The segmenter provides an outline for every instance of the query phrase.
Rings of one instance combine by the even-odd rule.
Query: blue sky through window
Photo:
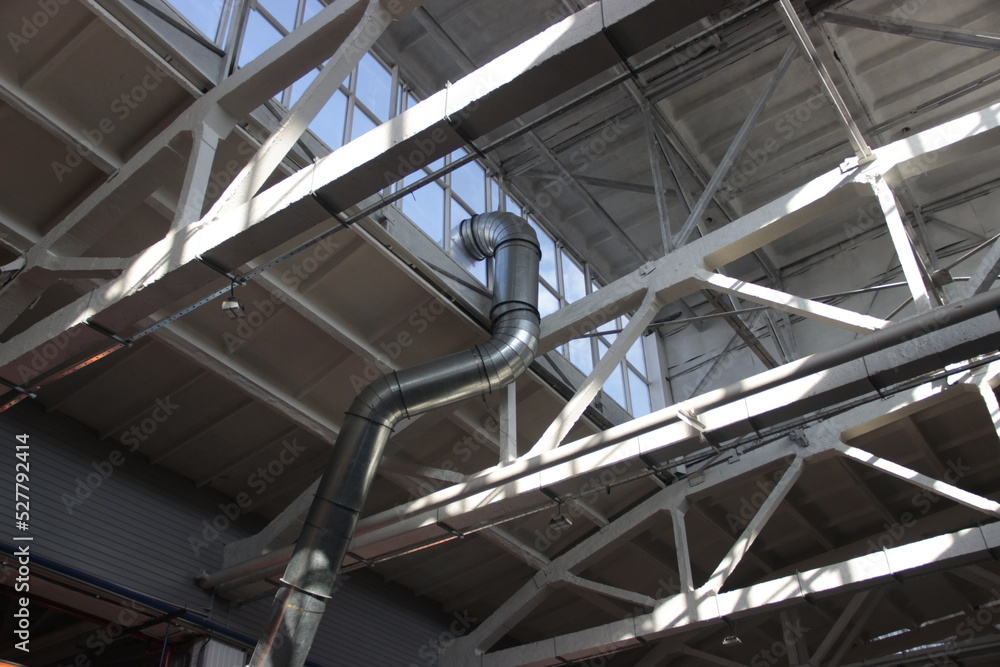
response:
[[[225,3],[224,0],[168,0],[170,4],[196,28],[214,44],[216,40]]]

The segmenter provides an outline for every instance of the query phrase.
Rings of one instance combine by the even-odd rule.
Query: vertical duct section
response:
[[[501,389],[526,371],[537,351],[540,329],[537,306],[538,270],[541,253],[535,232],[524,219],[512,214],[495,212],[476,216],[461,224],[461,236],[468,250],[477,260],[495,256],[491,338],[480,346],[377,378],[357,396],[350,408],[334,446],[332,458],[322,479],[273,604],[268,624],[256,647],[248,667],[301,667],[305,662],[371,484],[388,439],[395,425],[401,420],[471,397]]]

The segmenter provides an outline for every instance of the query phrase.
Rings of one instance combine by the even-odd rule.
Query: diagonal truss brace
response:
[[[718,593],[727,579],[730,577],[749,550],[767,523],[778,509],[792,487],[800,477],[803,469],[803,460],[797,456],[789,468],[785,470],[780,480],[753,517],[736,542],[720,563],[704,585],[698,589],[698,593],[712,592]]]
[[[694,230],[712,201],[718,189],[748,142],[751,133],[756,126],[767,105],[773,96],[781,80],[791,65],[796,54],[796,47],[792,46],[787,50],[771,78],[761,93],[730,146],[705,188],[700,198],[694,205],[681,229],[673,240],[674,247],[683,246]]]
[[[869,30],[942,42],[964,46],[994,50],[1000,50],[1000,34],[986,31],[939,25],[914,20],[899,16],[890,16],[878,15],[846,9],[824,12],[819,18],[824,22],[837,24]]]
[[[769,468],[779,461],[788,464],[786,472],[719,570],[731,572],[756,535],[801,474],[804,465],[834,457],[856,460],[927,491],[1000,519],[1000,504],[843,443],[848,433],[857,433],[858,425],[881,424],[894,409],[904,409],[916,401],[931,399],[945,391],[973,391],[972,385],[982,384],[982,377],[995,375],[1000,369],[995,364],[968,376],[965,389],[926,385],[897,395],[883,403],[870,403],[854,408],[806,429],[804,434],[807,444],[803,449],[786,441],[776,442],[744,455],[739,462],[720,468],[709,468],[697,488],[704,492],[749,472]],[[688,480],[670,486],[628,511],[599,532],[588,537],[557,558],[466,638],[459,640],[452,655],[486,650],[516,623],[507,616],[534,604],[533,600],[566,574],[579,571],[617,540],[627,539],[642,524],[659,512],[669,511],[674,518],[675,530],[683,530],[683,518],[692,481]],[[715,602],[736,593],[717,594],[718,588],[707,584],[696,591],[683,586],[681,594],[657,601],[657,608],[680,606],[684,622],[677,627],[687,627],[699,620],[699,609],[709,602],[709,611],[716,611]],[[788,591],[788,586],[769,582],[751,587],[760,591],[740,602],[744,613],[770,603],[770,594]],[[620,629],[613,622],[592,636],[605,638]],[[677,540],[678,563],[687,558],[687,550],[682,540]],[[870,571],[873,554],[858,560]],[[912,553],[920,553],[915,544],[896,548]],[[794,582],[796,586],[809,584],[808,573]],[[587,655],[595,655],[609,646],[602,645]],[[533,645],[549,647],[554,643],[550,640]],[[844,569],[832,565],[829,570],[839,574]],[[996,536],[1000,540],[1000,524],[994,524]],[[517,665],[521,662],[498,662],[497,665]],[[889,552],[882,552],[887,560],[894,561]],[[449,665],[467,664],[459,661],[442,663]],[[559,657],[568,658],[569,654],[559,653]]]
[[[935,479],[886,459],[857,448],[837,443],[834,448],[843,456],[856,461],[881,472],[888,474],[910,483],[920,488],[967,507],[1000,518],[1000,503],[990,500],[957,487],[947,482]]]
[[[736,545],[707,584],[693,593],[683,593],[659,600],[651,613],[512,649],[483,654],[475,664],[494,667],[515,667],[525,664],[553,664],[561,660],[578,660],[617,648],[659,638],[754,613],[768,607],[811,596],[836,593],[850,586],[870,587],[888,578],[939,565],[943,562],[1000,547],[1000,522],[936,537],[855,558],[846,561],[720,594],[719,588],[799,476],[805,463],[838,455],[857,460],[951,500],[1000,519],[999,504],[840,442],[833,436],[827,423],[806,429],[809,446],[793,454],[791,465]],[[586,539],[543,570],[469,636],[457,642],[441,663],[450,667],[467,664],[462,657],[486,650],[516,624],[511,615],[537,604],[537,598],[554,582],[565,580],[567,571],[579,568],[616,539],[626,538],[634,528],[656,513],[678,505],[687,494],[687,484],[678,484],[663,490],[613,522],[607,529]],[[708,484],[714,486],[733,478],[714,469]],[[833,421],[844,423],[845,414]]]
[[[362,16],[345,40],[345,48],[338,48],[286,115],[278,129],[271,134],[254,156],[229,185],[205,217],[211,219],[247,203],[260,189],[304,133],[344,80],[348,77],[362,55],[368,51],[396,17],[383,9],[380,0],[367,0]],[[424,4],[413,0],[409,1],[410,6]]]
[[[871,333],[889,325],[888,321],[856,313],[849,310],[805,298],[798,297],[787,293],[704,270],[699,270],[695,275],[696,279],[702,282],[706,288],[724,292],[795,314],[825,322],[857,333]]]
[[[659,310],[660,304],[652,291],[646,293],[639,308],[629,322],[562,410],[525,456],[530,457],[557,447],[577,422],[608,378],[617,368],[627,352],[645,331]]]
[[[882,210],[889,232],[913,300],[919,311],[926,312],[936,305],[924,279],[924,273],[900,210],[899,204],[890,186],[882,177],[871,178],[871,186]]]
[[[874,158],[873,153],[852,116],[843,98],[840,94],[829,72],[810,38],[804,25],[789,0],[779,0],[778,10],[787,27],[818,78],[825,93],[834,106],[840,121],[847,131],[850,142],[859,160],[865,162]]]

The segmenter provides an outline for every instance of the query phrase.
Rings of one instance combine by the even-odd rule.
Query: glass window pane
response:
[[[460,232],[460,225],[462,221],[472,217],[472,214],[456,200],[451,197],[450,216],[450,223],[451,227],[449,235],[454,236],[455,234]]]
[[[355,106],[353,117],[351,131],[351,141],[374,129],[378,125],[371,119],[359,108]]]
[[[295,21],[298,3],[296,0],[258,0],[259,4],[265,8],[272,17],[279,21],[286,30],[291,31],[295,26]],[[207,2],[208,6],[215,3]]]
[[[291,94],[289,102],[289,108],[291,108],[317,76],[318,70],[314,69],[295,82],[292,86]]]
[[[426,233],[439,245],[443,245],[444,233],[444,192],[436,182],[432,182],[405,196],[400,201],[401,209],[406,216]],[[407,184],[411,183],[419,179],[423,172],[421,171],[405,180]]]
[[[242,67],[264,52],[268,48],[278,42],[283,35],[273,26],[257,11],[253,11],[248,18],[247,26],[240,50],[238,65]]]
[[[651,410],[651,404],[649,388],[645,381],[632,371],[628,370],[629,384],[629,388],[632,405],[631,413],[633,417],[639,417],[648,414]]]
[[[549,289],[542,285],[539,285],[539,290],[538,294],[539,302],[539,311],[542,318],[559,310],[560,306],[559,300]]]
[[[626,356],[629,362],[645,376],[646,371],[646,367],[643,341],[645,336],[640,336],[627,352]]]
[[[539,274],[548,284],[554,287],[558,287],[556,261],[557,256],[554,241],[534,220],[529,217],[528,221],[534,229],[538,238],[542,256],[539,268]]]
[[[348,99],[344,93],[337,90],[310,125],[310,130],[333,150],[342,146],[344,134]]]
[[[366,53],[362,58],[359,64],[356,95],[369,111],[375,114],[378,119],[384,121],[389,117],[392,86],[392,74],[370,54]]]
[[[618,336],[618,331],[620,331],[622,327],[620,319],[616,318],[598,327],[598,330],[602,332],[615,332],[613,333],[608,333],[602,337],[602,341],[608,345],[612,345]]]
[[[224,3],[218,2],[206,2],[202,0],[169,0],[170,4],[196,28],[212,42],[216,41]]]
[[[584,272],[565,252],[561,251],[564,283],[564,295],[567,301],[571,303],[584,297],[586,290]]]
[[[419,102],[415,96],[411,94],[407,94],[406,99],[406,108],[408,109],[413,107]]]
[[[475,260],[467,251],[461,238],[460,227],[461,221],[472,215],[455,200],[451,199],[451,236],[450,254],[455,260],[483,285],[487,285],[487,268],[488,260]]]
[[[451,172],[451,182],[453,191],[469,206],[477,213],[482,213],[486,211],[485,200],[485,190],[486,178],[484,169],[477,162],[471,162]]]
[[[478,282],[485,286],[487,285],[487,266],[488,260],[480,260],[472,263],[468,270]]]
[[[506,207],[505,211],[514,213],[519,216],[523,214],[522,208],[511,196],[506,196],[505,203]]]
[[[614,400],[622,407],[626,407],[625,393],[621,365],[618,365],[603,386],[604,392]],[[600,352],[602,356],[607,353],[608,346],[600,340]]]
[[[580,338],[569,341],[569,361],[582,372],[587,375],[593,370],[593,357],[590,338]]]
[[[317,0],[306,0],[303,21],[307,21],[308,20],[317,14],[323,9],[323,5]]]

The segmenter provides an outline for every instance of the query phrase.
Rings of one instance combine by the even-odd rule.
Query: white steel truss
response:
[[[655,294],[660,302],[668,302],[706,286],[736,291],[743,296],[855,330],[890,332],[894,329],[873,318],[826,306],[756,285],[738,285],[726,277],[710,272],[803,226],[829,209],[860,197],[874,197],[873,177],[890,184],[991,148],[1000,138],[1000,105],[994,106],[876,150],[875,159],[844,174],[837,169],[663,258],[649,264],[543,319],[541,351],[547,351],[640,305],[645,294]],[[539,489],[557,482],[572,471],[599,469],[648,451],[654,436],[618,437],[602,434],[586,440],[539,451],[396,508],[360,520],[351,552],[366,558],[377,557],[388,549],[448,536],[437,523],[466,527],[494,519],[527,502],[546,503]],[[821,395],[824,389],[833,391],[829,378],[816,376],[798,381],[804,390],[791,389],[795,383],[716,411],[704,412],[700,405],[717,393],[704,395],[633,422],[632,433],[655,432],[660,448],[673,445],[678,452],[690,451],[690,441],[701,437],[699,429],[679,420],[681,412],[694,415],[712,431],[714,414],[725,415],[718,424],[739,422],[788,403],[786,396]],[[991,320],[984,317],[923,337],[921,346],[911,342],[867,357],[864,363],[842,365],[837,377],[862,376],[926,357],[937,345],[945,349],[959,342],[992,336]],[[206,579],[208,585],[220,584],[253,571],[256,563],[272,568],[290,553],[286,546],[241,566],[234,564]],[[607,364],[620,362],[628,346],[606,353]],[[796,368],[802,361],[777,368],[774,373]],[[593,392],[596,382],[585,385],[585,391]],[[951,317],[941,312],[942,322]],[[949,307],[961,308],[961,301]]]
[[[420,477],[453,483],[452,487],[362,520],[351,553],[366,559],[444,536],[441,524],[480,533],[540,571],[533,580],[448,654],[448,665],[554,665],[665,637],[805,597],[861,588],[810,661],[817,664],[826,653],[838,656],[872,586],[886,578],[1000,547],[1000,529],[996,523],[886,550],[875,566],[859,558],[720,595],[720,591],[808,463],[833,457],[857,461],[996,519],[1000,514],[998,503],[840,442],[840,432],[882,414],[887,404],[861,406],[805,431],[806,447],[783,440],[748,454],[722,472],[717,468],[666,488],[614,521],[591,515],[601,530],[555,560],[544,556],[494,524],[516,510],[548,503],[542,491],[551,485],[654,452],[680,455],[703,448],[710,433],[731,427],[754,429],[753,418],[786,408],[789,394],[804,402],[802,411],[847,395],[865,377],[991,339],[996,329],[986,316],[926,334],[922,339],[837,365],[834,378],[814,373],[710,409],[693,400],[582,441],[560,444],[629,348],[647,329],[660,306],[703,289],[719,291],[865,335],[893,331],[894,323],[715,273],[719,269],[810,223],[832,208],[866,196],[878,199],[914,303],[924,312],[938,308],[896,202],[894,189],[910,178],[994,149],[1000,141],[1000,104],[881,148],[869,149],[788,1],[780,0],[784,18],[839,111],[861,162],[826,174],[717,231],[684,246],[725,173],[721,167],[675,239],[661,207],[665,246],[684,245],[543,320],[542,351],[547,351],[638,307],[628,326],[538,442],[518,459],[513,393],[506,394],[501,410],[507,437],[491,444],[500,457],[499,466],[470,477],[430,467],[389,463],[385,471],[404,485]],[[236,267],[252,263],[260,248],[253,239],[288,225],[290,235],[328,219],[330,204],[341,210],[362,203],[351,189],[370,194],[399,176],[400,156],[428,141],[427,163],[500,123],[475,111],[523,89],[527,77],[601,39],[607,29],[671,4],[649,0],[608,0],[597,10],[584,10],[560,33],[540,36],[344,148],[264,192],[256,194],[342,78],[355,65],[371,32],[384,30],[389,20],[380,3],[340,0],[325,10],[325,20],[311,22],[206,96],[126,164],[96,153],[98,167],[120,171],[42,238],[18,237],[11,242],[25,253],[23,274],[7,288],[9,297],[32,274],[59,271],[94,276],[123,271],[122,275],[11,340],[0,352],[2,372],[20,384],[35,379],[18,375],[19,361],[56,336],[74,330],[86,332],[66,351],[66,359],[103,339],[84,326],[93,317],[121,331],[179,295],[204,289],[217,275],[198,266],[197,257],[216,253]],[[789,457],[792,465],[705,585],[695,589],[683,525],[691,485],[704,489]],[[77,223],[101,213],[119,196],[143,199],[154,190],[156,169],[179,158],[185,165],[184,188],[169,237],[129,261],[56,255]],[[670,513],[676,536],[682,593],[660,599],[589,580],[573,570],[654,514]],[[339,41],[336,66],[325,70],[211,212],[199,220],[208,173],[217,143],[250,109],[329,55],[328,41]],[[644,609],[643,614],[606,626],[513,649],[482,654],[543,600],[551,587],[566,585]],[[169,325],[161,337],[315,433],[333,439],[340,425],[233,363],[181,325]],[[377,361],[378,350],[302,296],[292,306],[355,353]],[[279,549],[239,572],[216,572],[205,583],[231,589],[281,570],[286,550]],[[299,516],[308,504],[300,499],[233,560],[253,559]],[[968,297],[988,291],[1000,264],[995,246],[972,277]],[[1000,424],[1000,410],[982,372],[962,381],[981,393],[995,424]],[[898,408],[946,389],[926,384],[888,400]],[[790,49],[754,111],[758,117],[792,58]],[[583,71],[599,71],[618,56],[601,51]],[[966,32],[951,30],[930,38],[973,40]],[[866,18],[842,11],[828,19],[859,22]],[[977,45],[995,49],[995,35],[981,35]],[[659,205],[666,193],[659,176],[653,184]],[[757,117],[752,113],[741,132],[744,142]],[[18,102],[14,88],[1,86],[7,100]],[[372,230],[363,237],[369,242],[389,232]],[[680,651],[704,659],[698,650],[685,646]],[[54,127],[54,131],[72,138],[72,128]],[[920,550],[939,549],[934,559],[922,556]],[[458,133],[454,118],[469,120]],[[740,153],[739,135],[729,152]],[[15,295],[22,306],[31,292]],[[409,1],[404,13],[422,4]]]
[[[857,425],[890,420],[894,411],[963,386],[976,392],[996,381],[1000,367],[996,363],[965,376],[959,385],[951,387],[929,384],[895,396],[886,403],[868,403],[806,428],[798,442],[783,439],[746,454],[736,463],[707,470],[704,476],[673,484],[645,501],[551,562],[469,635],[460,639],[443,655],[442,664],[449,667],[553,665],[582,660],[729,621],[797,600],[816,599],[850,590],[856,592],[839,619],[834,623],[809,664],[816,664],[839,644],[843,647],[842,635],[873,590],[888,579],[909,576],[1000,547],[1000,503],[996,502],[841,442],[844,433],[858,433]],[[703,492],[725,484],[751,470],[767,468],[778,461],[785,466],[779,480],[727,554],[704,585],[694,589],[687,574],[679,593],[656,600],[651,611],[633,614],[618,622],[513,648],[489,652],[490,647],[528,615],[557,583],[579,579],[574,573],[659,512],[669,512],[675,517],[684,515],[691,491]],[[979,511],[992,523],[878,551],[828,566],[780,577],[748,587],[720,593],[723,584],[743,558],[806,465],[832,457],[845,457],[904,480],[915,487]],[[677,560],[682,573],[691,571],[686,541],[677,540]],[[626,599],[629,592],[603,590],[604,594]],[[648,608],[650,601],[634,594],[631,601]],[[670,645],[669,653],[690,650]],[[675,533],[683,531],[683,522],[675,523]]]

